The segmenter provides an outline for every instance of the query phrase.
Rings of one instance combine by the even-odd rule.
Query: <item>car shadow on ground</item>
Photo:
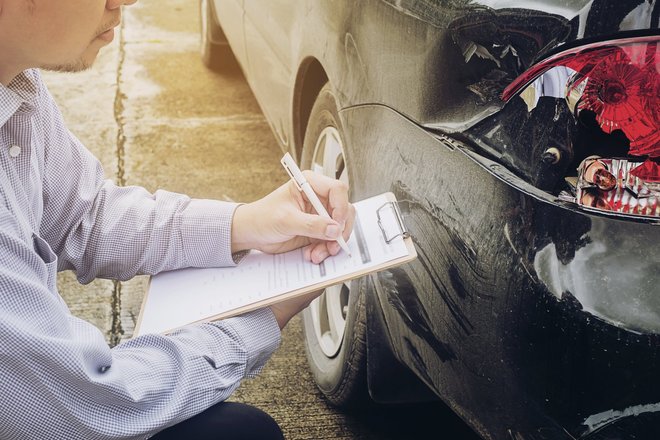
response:
[[[369,432],[370,436],[383,440],[396,440],[433,438],[443,440],[480,440],[479,436],[473,431],[454,413],[443,402],[431,402],[421,404],[376,406],[368,410],[356,412],[348,417],[348,424],[354,426],[358,432],[363,431]]]

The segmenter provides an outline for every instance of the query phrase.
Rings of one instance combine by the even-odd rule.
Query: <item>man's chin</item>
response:
[[[59,64],[49,64],[41,66],[42,69],[50,71],[61,72],[79,72],[87,70],[92,67],[98,55],[99,51],[99,47],[89,47],[83,54],[73,61]]]

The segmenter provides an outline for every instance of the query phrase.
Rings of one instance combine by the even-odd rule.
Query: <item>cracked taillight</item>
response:
[[[599,146],[596,140],[588,148],[589,154],[588,163],[582,162],[575,171],[577,179],[566,179],[575,183],[572,195],[577,203],[584,207],[636,215],[660,217],[660,123],[659,119],[660,91],[660,37],[655,36],[603,42],[571,49],[553,56],[532,67],[507,87],[502,97],[507,102],[519,93],[531,109],[541,95],[565,99],[571,111],[578,117],[584,112],[590,112],[603,133],[611,134],[619,130],[627,139],[627,154],[622,157],[599,157]],[[597,173],[593,171],[596,165],[600,167]]]

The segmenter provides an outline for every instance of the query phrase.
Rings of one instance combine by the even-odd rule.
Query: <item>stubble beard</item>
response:
[[[92,66],[93,62],[88,62],[80,58],[79,59],[69,63],[54,65],[48,65],[42,66],[42,69],[49,71],[57,72],[72,73],[81,72],[87,70]]]
[[[42,66],[42,69],[50,71],[73,73],[87,70],[92,67],[98,55],[100,48],[93,49],[91,46],[94,41],[92,41],[85,51],[76,58],[69,62],[54,64],[50,64]]]

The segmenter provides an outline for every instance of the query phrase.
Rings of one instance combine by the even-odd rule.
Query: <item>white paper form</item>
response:
[[[302,249],[275,255],[252,251],[235,267],[199,269],[195,268],[164,272],[152,277],[148,294],[143,305],[136,334],[162,333],[194,322],[208,320],[219,315],[225,315],[236,309],[260,302],[275,303],[274,297],[316,285],[326,285],[363,274],[390,261],[407,256],[410,252],[401,236],[387,244],[378,221],[377,212],[380,208],[382,226],[385,231],[393,231],[395,236],[400,229],[391,205],[382,207],[388,203],[387,194],[377,196],[354,203],[357,215],[352,234],[347,243],[351,251],[351,258],[343,251],[318,265],[304,260]]]

